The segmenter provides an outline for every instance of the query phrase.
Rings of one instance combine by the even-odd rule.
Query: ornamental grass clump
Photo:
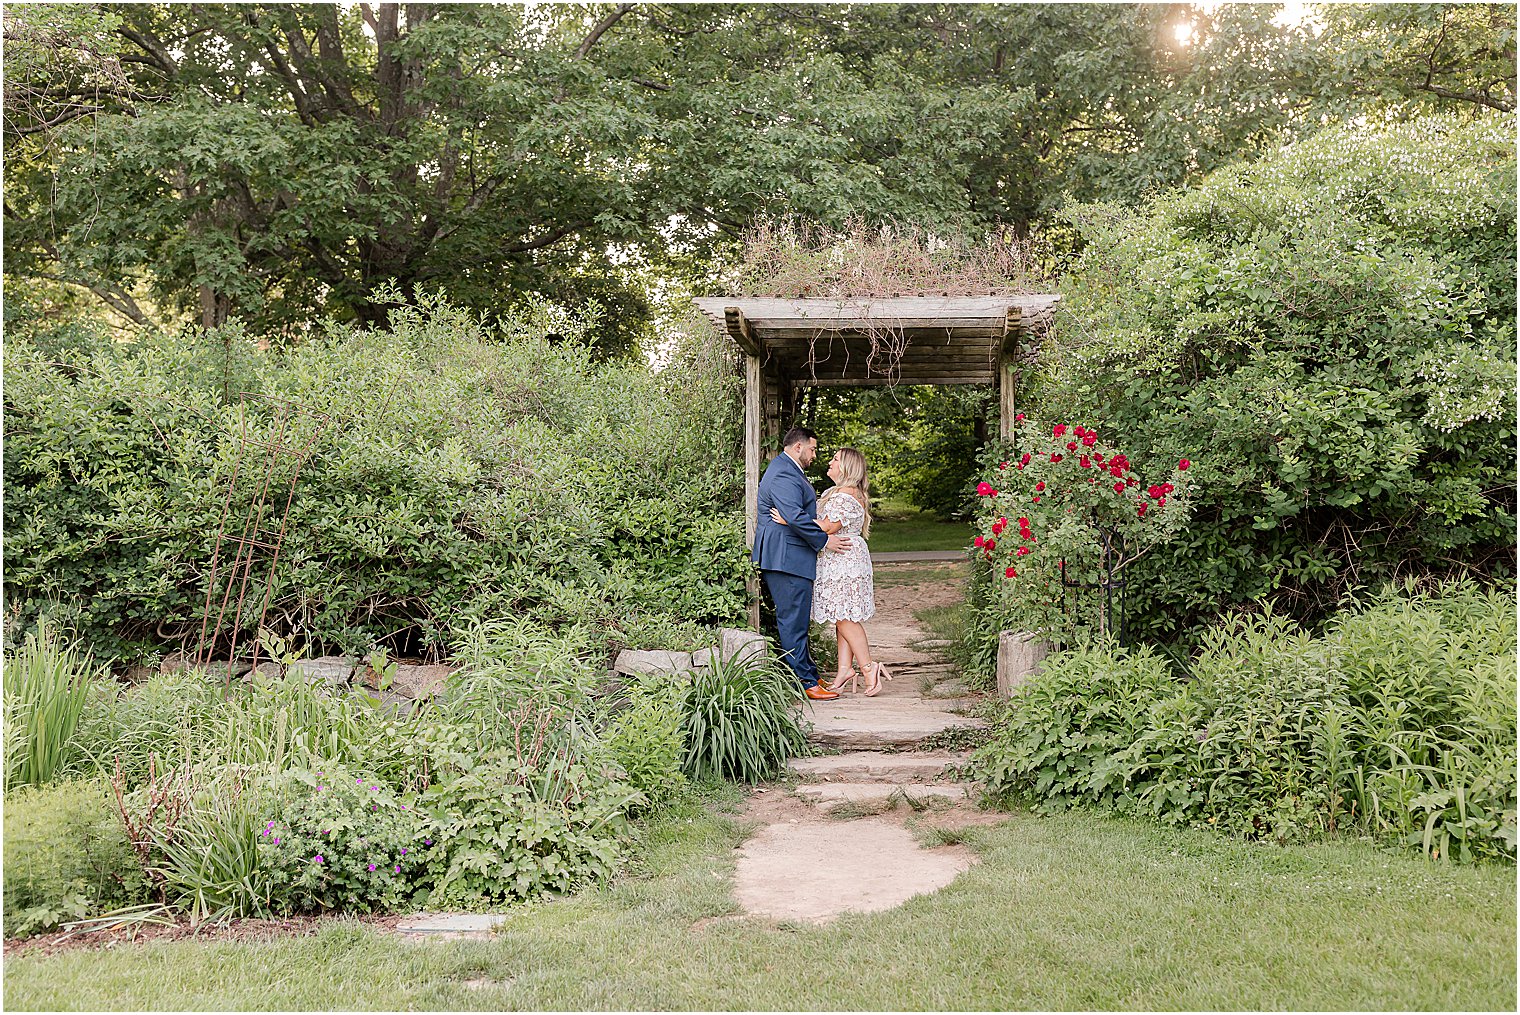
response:
[[[738,782],[754,783],[781,774],[788,759],[808,754],[807,739],[796,708],[803,700],[802,689],[795,676],[777,663],[730,658],[695,672],[682,697],[684,754],[683,769],[692,780],[726,779]]]
[[[35,632],[28,633],[20,649],[5,661],[3,683],[5,731],[5,790],[24,785],[38,785],[50,781],[77,759],[79,751],[74,741],[76,728],[91,692],[92,682],[109,680],[107,667],[97,667],[77,641],[68,640],[44,619]]]

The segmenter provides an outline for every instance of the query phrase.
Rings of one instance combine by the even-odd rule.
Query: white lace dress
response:
[[[852,547],[841,554],[825,549],[818,557],[812,609],[812,619],[825,624],[845,620],[863,622],[875,615],[872,567],[868,545],[861,534],[866,511],[855,498],[836,487],[826,492],[820,500],[819,519],[837,520],[844,525],[839,534],[851,537]]]

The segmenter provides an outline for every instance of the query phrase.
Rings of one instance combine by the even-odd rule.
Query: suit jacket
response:
[[[769,463],[759,484],[756,529],[752,558],[762,570],[779,571],[812,580],[816,577],[817,556],[827,543],[828,536],[816,523],[816,493],[795,461],[783,451]],[[776,525],[769,513],[773,505],[787,521],[786,526]]]

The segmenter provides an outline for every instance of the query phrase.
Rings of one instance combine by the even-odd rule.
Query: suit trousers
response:
[[[765,570],[762,573],[775,605],[778,638],[785,662],[806,688],[819,685],[819,673],[810,651],[809,634],[813,595],[813,580],[779,571]]]

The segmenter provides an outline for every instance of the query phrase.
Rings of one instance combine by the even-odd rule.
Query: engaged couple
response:
[[[786,662],[811,700],[835,700],[846,686],[859,691],[859,677],[865,677],[864,695],[876,696],[891,675],[881,662],[872,660],[864,623],[875,614],[871,558],[866,540],[870,527],[869,483],[865,458],[857,449],[842,447],[835,452],[826,471],[834,485],[819,499],[805,473],[817,456],[817,437],[810,429],[797,427],[786,432],[781,453],[770,462],[759,485],[753,560],[759,565],[775,605],[778,640]],[[823,680],[813,659],[809,639],[809,619],[835,626],[838,644],[838,667],[831,683]]]

